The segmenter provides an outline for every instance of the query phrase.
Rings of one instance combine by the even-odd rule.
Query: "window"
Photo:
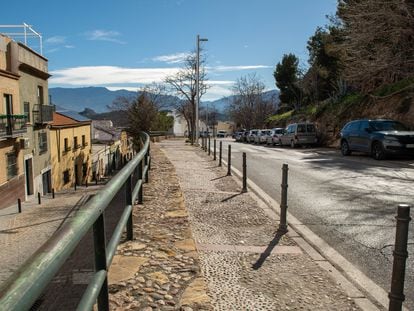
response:
[[[38,86],[38,93],[37,91],[38,103],[39,105],[43,105],[44,104],[43,93],[43,88],[42,86]]]
[[[64,184],[65,184],[69,183],[70,179],[70,173],[69,169],[68,169],[64,171],[63,174],[63,180]]]
[[[300,133],[305,133],[306,131],[306,125],[304,124],[298,124],[297,128],[297,132]]]
[[[86,140],[86,139],[85,135],[82,135],[82,146],[83,148],[87,145]]]
[[[316,132],[316,130],[314,124],[307,124],[307,132],[312,133],[312,132]]]
[[[12,95],[10,94],[4,94],[4,113],[7,115],[12,115],[13,113],[13,106]]]
[[[39,154],[43,154],[43,153],[47,152],[48,148],[47,141],[47,133],[45,132],[39,132],[38,136],[39,142]]]
[[[8,180],[16,176],[17,176],[18,171],[17,162],[17,157],[14,151],[10,153],[6,154],[7,160],[7,176]]]
[[[74,149],[78,149],[79,147],[78,142],[78,138],[76,135],[74,138]]]
[[[71,148],[70,149],[68,138],[64,138],[64,152],[68,152]]]
[[[24,113],[26,117],[26,122],[30,122],[29,123],[31,122],[30,115],[30,103],[28,102],[24,102]]]

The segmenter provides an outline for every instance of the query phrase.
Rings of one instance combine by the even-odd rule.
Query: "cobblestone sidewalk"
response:
[[[109,273],[111,309],[116,310],[248,310],[361,310],[355,303],[321,266],[299,247],[301,239],[293,236],[276,234],[277,223],[269,210],[258,204],[249,194],[240,194],[240,188],[232,177],[226,177],[224,172],[205,153],[178,140],[168,140],[152,146],[152,168],[149,183],[144,185],[144,205],[134,206],[134,240],[119,246]]]
[[[241,194],[240,188],[233,178],[226,176],[225,170],[217,167],[217,164],[200,149],[185,145],[183,141],[171,140],[159,143],[162,149],[175,167],[184,196],[185,203],[199,254],[201,269],[206,280],[211,301],[214,310],[361,310],[329,274],[298,246],[293,237],[286,235],[280,236],[276,233],[278,222],[271,218],[268,211],[259,205],[249,193]]]

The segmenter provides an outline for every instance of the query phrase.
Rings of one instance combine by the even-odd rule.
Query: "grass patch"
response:
[[[278,122],[286,120],[290,118],[293,114],[295,110],[291,110],[281,114],[277,114],[272,116],[267,119],[267,122]]]
[[[397,82],[383,86],[376,90],[373,94],[373,95],[378,96],[386,96],[394,93],[411,85],[414,85],[414,78],[407,78]]]

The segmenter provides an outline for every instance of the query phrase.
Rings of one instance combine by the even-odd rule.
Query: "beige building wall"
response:
[[[91,165],[92,161],[91,144],[91,126],[88,124],[78,126],[52,127],[50,131],[52,174],[52,182],[53,188],[57,191],[74,187],[76,178],[78,181],[78,185],[83,184],[87,181],[91,183]],[[65,137],[68,141],[68,147],[71,149],[65,151]],[[85,145],[82,145],[82,135],[85,135]],[[77,142],[78,146],[74,146],[74,137],[77,137]],[[68,176],[67,182],[64,179],[64,175],[65,171]]]

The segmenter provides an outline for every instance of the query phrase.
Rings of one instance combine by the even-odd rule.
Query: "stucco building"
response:
[[[52,181],[53,188],[57,191],[75,186],[75,184],[80,185],[85,184],[86,181],[90,182],[92,174],[91,169],[92,158],[91,133],[91,120],[71,111],[58,111],[53,113],[53,120],[50,131],[51,149]]]
[[[18,198],[24,199],[25,193],[24,178],[23,153],[21,143],[21,138],[26,131],[26,122],[20,101],[18,57],[18,44],[7,37],[0,35],[0,95],[2,102],[0,106],[0,204],[0,208],[15,204]]]

